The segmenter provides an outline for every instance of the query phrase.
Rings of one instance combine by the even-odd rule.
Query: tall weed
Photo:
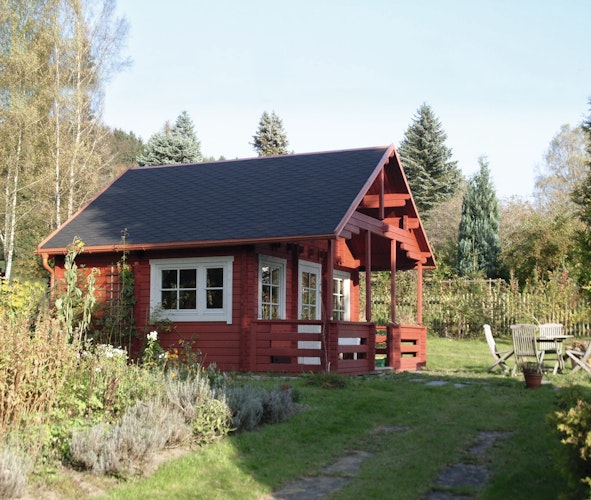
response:
[[[58,402],[62,389],[77,371],[79,347],[76,341],[71,341],[62,323],[50,317],[47,310],[43,310],[32,324],[27,314],[9,314],[6,309],[0,309],[0,387],[0,433],[4,434],[9,426],[18,425],[34,417],[38,419],[44,415],[48,415]]]

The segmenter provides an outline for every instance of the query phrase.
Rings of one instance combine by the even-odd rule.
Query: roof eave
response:
[[[128,251],[140,251],[159,250],[182,249],[248,245],[266,243],[290,243],[302,241],[336,239],[336,234],[322,234],[320,235],[302,235],[239,239],[217,240],[206,240],[186,242],[139,243],[121,243],[109,245],[88,245],[84,247],[84,253],[108,253]],[[55,248],[38,248],[35,252],[36,255],[53,255],[66,254],[68,250],[64,247],[59,247]]]

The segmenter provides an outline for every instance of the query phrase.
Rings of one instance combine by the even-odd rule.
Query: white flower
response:
[[[156,331],[151,331],[147,336],[148,340],[153,341],[157,341],[158,339],[158,332]]]

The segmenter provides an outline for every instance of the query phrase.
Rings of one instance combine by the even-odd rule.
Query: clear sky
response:
[[[446,142],[467,178],[477,171],[479,156],[487,156],[499,198],[531,196],[536,172],[552,139],[563,124],[577,125],[590,113],[591,83],[591,0],[325,0],[117,0],[117,12],[128,19],[130,31],[125,52],[133,61],[129,68],[111,78],[105,89],[105,123],[135,133],[146,140],[185,109],[194,121],[203,155],[230,158],[256,156],[251,144],[263,111],[274,112],[281,118],[292,150],[297,153],[398,144],[423,101],[432,107],[448,137]]]

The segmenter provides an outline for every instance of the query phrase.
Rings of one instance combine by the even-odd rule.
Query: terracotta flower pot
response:
[[[529,373],[525,372],[524,375],[525,382],[526,388],[539,388],[542,382],[543,374],[541,373]]]

